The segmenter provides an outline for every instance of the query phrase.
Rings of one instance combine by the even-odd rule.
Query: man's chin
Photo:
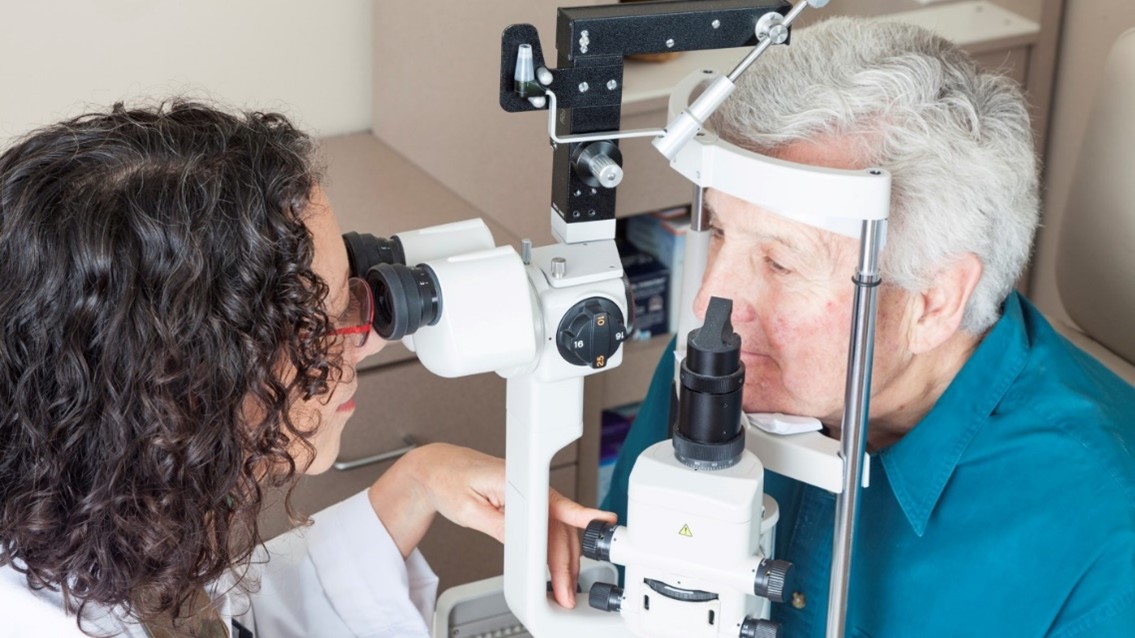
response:
[[[746,400],[742,402],[743,409],[745,413],[777,413],[801,416],[804,415],[799,406],[794,406],[790,401],[785,401],[769,400],[768,394],[765,393],[757,399],[750,401]]]
[[[824,417],[814,414],[814,411],[800,406],[796,406],[786,402],[784,403],[762,401],[750,403],[743,402],[743,411],[747,414],[761,413],[772,414],[782,414],[786,415],[818,418],[822,421],[827,421]]]

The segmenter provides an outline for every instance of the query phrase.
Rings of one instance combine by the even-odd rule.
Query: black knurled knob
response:
[[[611,534],[615,526],[602,520],[593,520],[585,529],[582,541],[582,553],[587,558],[600,561],[610,561],[610,542]]]
[[[740,638],[780,638],[781,634],[781,627],[779,623],[768,620],[749,617],[744,620],[739,634]]]
[[[785,601],[787,596],[796,590],[795,571],[792,564],[788,561],[773,559],[764,559],[758,567],[754,584],[754,593],[758,596],[767,598],[773,602],[781,603]]]
[[[621,601],[623,594],[623,589],[613,584],[599,582],[593,584],[589,592],[589,606],[602,611],[615,612],[619,612],[621,608]]]
[[[604,297],[591,297],[576,304],[566,312],[561,320],[556,333],[556,341],[559,352],[565,361],[573,365],[588,366],[594,369],[605,368],[611,358],[627,338],[626,327],[622,311],[615,302]]]

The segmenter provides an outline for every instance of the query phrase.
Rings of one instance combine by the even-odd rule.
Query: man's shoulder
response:
[[[999,467],[991,473],[999,474],[1017,490],[1044,491],[1054,506],[1064,503],[1071,518],[1088,527],[1135,528],[1135,389],[1055,333],[1043,337],[1030,353],[1028,364],[1014,381],[965,455],[962,465],[981,466],[985,460]]]
[[[1055,328],[1039,309],[1021,297],[1021,319],[1028,346],[1028,361],[1017,384],[1017,390],[1040,397],[1063,401],[1073,396],[1086,399],[1085,405],[1114,407],[1121,417],[1125,413],[1129,420],[1135,420],[1135,414],[1129,410],[1135,403],[1135,388],[1091,354],[1080,347]]]
[[[1099,458],[1104,465],[1113,464],[1109,470],[1122,473],[1135,472],[1135,388],[1056,331],[1034,307],[1024,304],[1029,346],[1027,362],[990,418],[1003,428],[1008,436],[1031,434],[1036,441],[1074,455],[1080,452]],[[1046,433],[1054,435],[1044,439]]]
[[[1010,468],[1017,461],[1064,483],[1062,491],[1098,491],[1111,485],[1118,489],[1126,502],[1135,508],[1135,391],[1125,387],[1081,383],[1058,378],[1064,371],[1045,371],[1049,378],[1040,378],[1033,375],[1020,379],[991,416],[988,424],[974,442],[972,453],[981,454],[996,450],[1001,463]]]

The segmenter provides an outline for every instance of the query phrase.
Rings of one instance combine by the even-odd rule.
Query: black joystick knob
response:
[[[756,571],[754,585],[754,593],[758,596],[766,598],[773,602],[780,603],[786,601],[786,595],[791,595],[796,589],[795,571],[792,564],[788,561],[766,558],[761,562]]]
[[[768,620],[749,617],[744,620],[739,634],[740,638],[780,638],[781,634],[781,627],[778,623]]]
[[[593,520],[585,529],[582,541],[582,554],[589,559],[600,561],[610,561],[610,545],[616,525],[600,520]]]
[[[613,612],[619,612],[621,608],[621,601],[623,594],[623,589],[613,584],[605,583],[594,583],[589,592],[589,606],[602,611]]]

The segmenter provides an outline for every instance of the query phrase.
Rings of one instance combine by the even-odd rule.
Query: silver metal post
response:
[[[548,101],[548,134],[553,143],[560,144],[607,140],[617,140],[644,137],[657,137],[665,133],[665,129],[640,129],[621,131],[610,131],[560,136],[556,133],[558,103],[555,93],[546,89],[545,94]]]
[[[701,232],[709,229],[709,217],[703,206],[704,198],[704,189],[699,185],[695,184],[693,191],[693,199],[691,209],[691,225],[690,230],[697,232]]]
[[[830,638],[843,638],[845,629],[853,544],[867,433],[876,312],[877,290],[880,280],[877,267],[881,229],[884,222],[868,220],[863,223],[859,266],[855,282],[854,310],[845,393],[845,405],[841,430],[841,452],[844,462],[842,492],[837,496],[826,636]]]

